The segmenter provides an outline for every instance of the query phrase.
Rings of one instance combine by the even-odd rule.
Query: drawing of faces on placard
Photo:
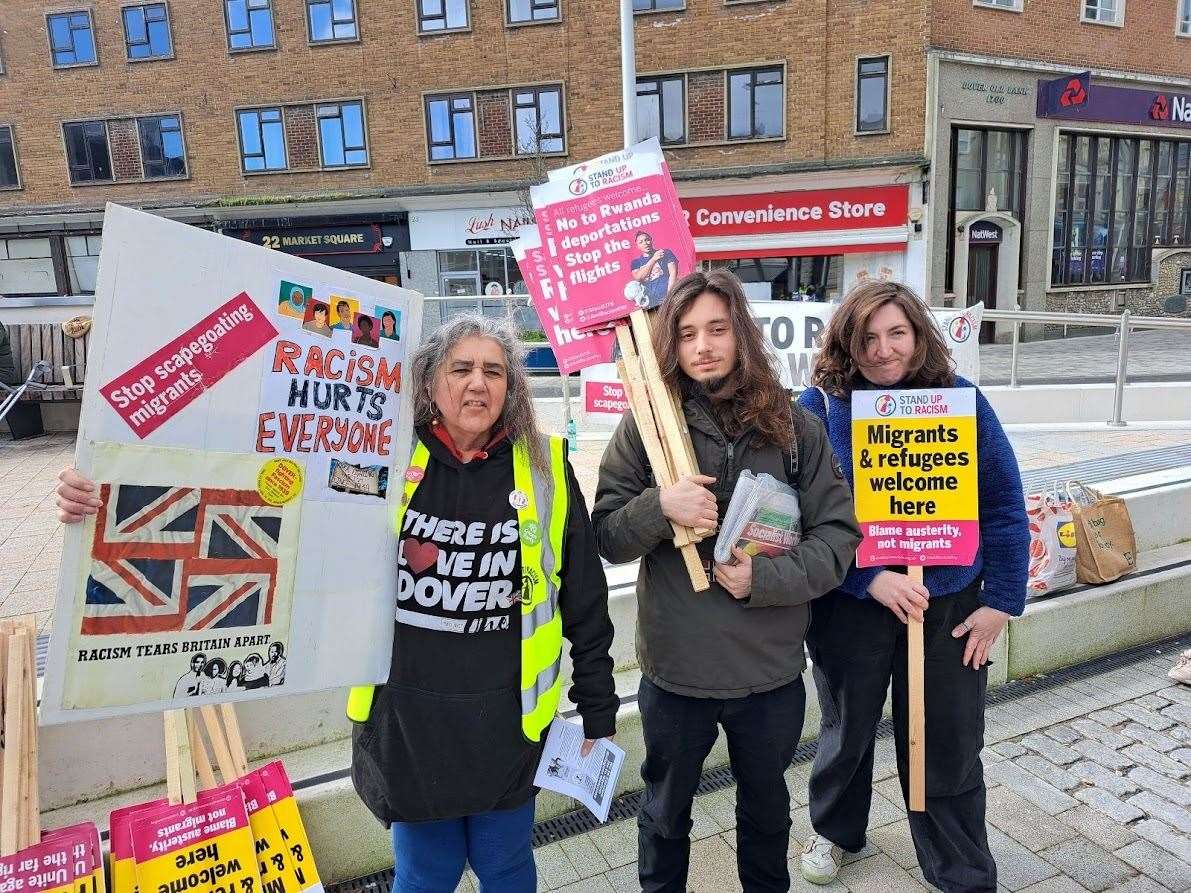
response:
[[[332,336],[332,327],[330,323],[330,308],[328,304],[322,301],[312,300],[308,302],[303,324],[303,329],[328,338]]]
[[[305,321],[309,305],[313,299],[313,287],[290,282],[283,279],[280,283],[278,293],[278,311],[279,315],[293,319]]]
[[[374,314],[379,323],[379,337],[400,341],[400,335],[401,313],[386,307],[375,305]]]
[[[354,318],[352,332],[352,343],[363,346],[373,348],[378,348],[377,322],[374,317],[361,313],[357,313]]]
[[[328,302],[331,306],[331,321],[333,330],[352,332],[355,315],[359,312],[359,300],[338,295],[332,294]]]

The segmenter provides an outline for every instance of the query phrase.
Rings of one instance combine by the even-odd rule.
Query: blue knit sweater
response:
[[[1029,537],[1020,472],[1012,446],[990,404],[977,387],[977,442],[981,545],[972,566],[932,566],[924,569],[924,582],[932,597],[950,595],[962,590],[983,573],[982,603],[1017,617],[1024,609],[1027,579]],[[807,388],[799,398],[799,403],[824,422],[834,451],[851,486],[853,481],[851,400],[828,395],[829,407],[825,407],[823,394],[816,388]],[[840,588],[858,598],[868,598],[868,586],[884,567],[858,568],[854,562]],[[957,376],[955,387],[974,387],[971,383]]]

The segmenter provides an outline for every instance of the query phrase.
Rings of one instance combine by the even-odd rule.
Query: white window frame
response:
[[[1024,0],[1009,0],[1009,6],[998,0],[973,0],[973,7],[990,9],[1008,12],[1022,13],[1024,10]]]
[[[1191,38],[1191,0],[1179,0],[1179,4],[1176,13],[1176,27],[1175,29],[1176,37]]]
[[[1126,14],[1126,0],[1116,0],[1119,5],[1117,15],[1115,20],[1088,17],[1088,2],[1095,2],[1098,10],[1103,0],[1079,0],[1080,6],[1080,21],[1086,23],[1111,27],[1123,28]]]

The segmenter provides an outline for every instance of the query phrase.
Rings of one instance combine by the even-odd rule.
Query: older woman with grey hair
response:
[[[469,862],[486,893],[534,893],[537,884],[531,845],[535,791],[533,782],[547,728],[560,705],[562,637],[569,639],[573,670],[570,697],[578,706],[587,743],[614,734],[617,706],[609,649],[614,635],[607,607],[607,586],[584,499],[567,461],[564,440],[539,434],[518,336],[509,324],[471,315],[452,318],[426,341],[410,362],[416,437],[410,465],[399,478],[403,488],[394,525],[400,538],[395,636],[389,681],[373,691],[353,691],[353,779],[358,793],[378,819],[391,827],[396,865],[394,889],[403,893],[452,893]],[[58,504],[63,521],[79,520],[93,509],[93,486],[71,469],[63,473]]]

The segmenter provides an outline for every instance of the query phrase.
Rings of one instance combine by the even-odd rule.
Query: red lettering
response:
[[[333,418],[325,416],[320,416],[318,422],[315,449],[316,452],[320,450],[326,452],[331,452],[333,451],[328,439],[328,435],[332,429],[334,422]]]
[[[348,451],[352,453],[359,453],[363,444],[364,435],[362,430],[363,426],[359,422],[352,424],[348,442]]]
[[[377,446],[376,451],[379,455],[386,456],[390,455],[392,419],[386,419],[379,424],[378,431]]]
[[[366,354],[357,359],[357,378],[354,383],[359,386],[370,386],[373,380],[374,364],[374,358]]]
[[[333,381],[339,380],[342,376],[342,372],[336,372],[332,366],[333,362],[342,362],[346,359],[344,353],[338,349],[332,349],[326,352],[324,360],[324,374],[327,379]]]
[[[267,423],[274,419],[276,414],[272,412],[260,414],[258,418],[258,432],[256,446],[256,451],[262,453],[273,453],[277,451],[274,446],[267,445],[266,441],[272,440],[276,432],[269,428]]]
[[[292,342],[280,338],[276,343],[272,372],[278,373],[284,370],[291,374],[298,374],[297,366],[294,361],[300,357],[302,352],[300,346]]]
[[[313,425],[315,418],[313,412],[299,415],[301,430],[296,449],[300,452],[312,452],[311,442],[314,437]]]
[[[332,451],[336,452],[340,451],[345,447],[348,436],[348,423],[346,419],[336,418],[334,421],[335,432],[339,439]]]
[[[383,356],[378,359],[376,374],[374,381],[377,388],[383,390],[390,390],[395,394],[401,394],[401,362],[396,363],[390,368],[387,359]]]
[[[301,421],[301,415],[291,416],[282,413],[279,417],[283,450],[287,453],[292,453],[295,449],[295,444],[300,431]]]
[[[363,450],[367,452],[376,452],[376,447],[377,433],[376,426],[372,424],[364,424]]]
[[[323,355],[321,349],[317,346],[310,346],[306,359],[305,367],[303,373],[308,376],[313,375],[320,377],[324,377],[323,368]]]

